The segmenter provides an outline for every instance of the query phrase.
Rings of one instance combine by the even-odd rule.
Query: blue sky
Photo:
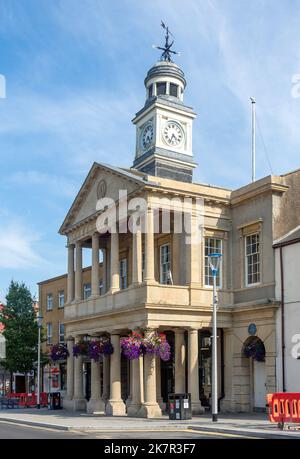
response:
[[[176,60],[185,72],[188,84],[184,100],[199,113],[194,126],[194,154],[199,166],[194,180],[232,188],[246,184],[251,178],[251,137],[250,96],[257,97],[257,114],[273,173],[280,174],[300,167],[300,98],[292,97],[292,80],[300,71],[300,0],[162,0],[0,0],[0,74],[5,76],[8,96],[0,102],[0,301],[4,299],[10,279],[23,280],[30,286],[33,294],[37,294],[36,282],[66,272],[65,239],[56,233],[93,161],[105,162],[120,166],[131,165],[134,155],[135,130],[130,121],[143,104],[145,96],[143,82],[146,72],[160,56],[151,46],[162,41],[161,19],[167,23],[176,37],[176,47],[182,54]],[[257,148],[257,178],[270,174],[270,167],[261,137],[258,133]]]

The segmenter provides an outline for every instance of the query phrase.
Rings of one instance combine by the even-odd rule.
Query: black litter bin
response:
[[[185,420],[192,419],[191,400],[191,394],[187,393],[173,393],[169,395],[169,420]]]
[[[60,392],[53,392],[48,394],[48,409],[51,410],[56,410],[61,409],[61,396]]]

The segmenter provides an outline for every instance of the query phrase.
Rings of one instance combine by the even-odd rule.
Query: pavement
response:
[[[194,417],[190,420],[181,421],[169,420],[167,416],[157,419],[151,419],[120,417],[110,417],[102,415],[89,415],[85,413],[75,413],[65,410],[50,411],[47,409],[11,409],[7,410],[0,410],[0,421],[10,423],[26,426],[34,426],[42,428],[50,428],[55,430],[85,432],[101,432],[109,434],[115,433],[146,432],[177,432],[190,430],[199,433],[211,432],[229,434],[237,437],[241,435],[253,438],[279,438],[300,439],[300,430],[288,430],[280,431],[276,424],[270,423],[266,414],[262,413],[244,414],[221,414],[217,423],[212,423],[209,414]]]

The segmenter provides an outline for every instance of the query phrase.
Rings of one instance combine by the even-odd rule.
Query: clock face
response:
[[[180,145],[184,137],[184,133],[182,128],[178,123],[171,121],[169,121],[165,126],[163,132],[163,137],[166,143],[171,146],[176,146]]]
[[[148,148],[151,144],[153,139],[154,133],[153,125],[152,122],[150,122],[146,124],[146,125],[143,129],[141,138],[142,146],[144,150]]]

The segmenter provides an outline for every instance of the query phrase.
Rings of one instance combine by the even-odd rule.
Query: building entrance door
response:
[[[266,381],[265,362],[260,362],[253,359],[253,371],[254,393],[254,409],[258,408],[259,409],[265,409],[266,405],[266,387],[265,383]]]

